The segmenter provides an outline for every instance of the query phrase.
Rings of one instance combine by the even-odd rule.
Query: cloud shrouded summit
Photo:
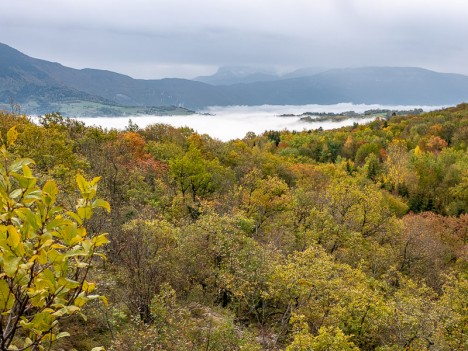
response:
[[[169,1],[127,0],[118,2],[105,0],[97,1],[84,0],[77,2],[50,0],[40,1],[24,0],[4,3],[0,12],[0,41],[17,48],[28,55],[62,63],[76,68],[91,67],[113,70],[139,78],[184,77],[189,78],[213,73],[220,66],[230,65],[261,66],[285,70],[311,66],[344,67],[355,66],[417,66],[441,71],[468,74],[468,46],[465,37],[468,32],[468,3],[460,0],[438,0],[386,1],[364,0],[236,0],[200,1],[176,0]]]

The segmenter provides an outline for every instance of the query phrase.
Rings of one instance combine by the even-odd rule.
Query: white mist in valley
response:
[[[287,114],[299,115],[306,112],[329,113],[342,113],[348,111],[354,111],[359,114],[369,110],[381,109],[396,110],[412,110],[418,108],[429,111],[445,107],[443,106],[393,106],[341,103],[333,105],[308,105],[292,106],[288,105],[236,106],[221,107],[217,106],[207,108],[198,114],[183,116],[143,116],[76,118],[89,126],[95,125],[105,128],[123,129],[128,126],[130,120],[141,128],[158,123],[167,124],[177,127],[189,127],[201,134],[207,134],[212,137],[225,141],[243,138],[249,131],[259,134],[269,130],[283,130],[296,131],[311,130],[320,128],[331,129],[350,125],[357,123],[361,124],[370,122],[373,118],[346,119],[338,122],[328,121],[321,121],[311,122],[301,121],[298,116],[288,117],[280,116]]]

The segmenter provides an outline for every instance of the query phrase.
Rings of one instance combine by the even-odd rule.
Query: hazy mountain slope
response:
[[[101,96],[105,98],[124,105],[150,105],[154,106],[171,105],[175,105],[202,106],[209,103],[213,98],[225,104],[230,104],[229,96],[225,96],[216,88],[206,84],[182,79],[172,79],[150,80],[134,79],[128,76],[108,71],[92,69],[84,69],[80,70],[72,69],[60,65],[45,63],[41,63],[40,67],[52,77],[63,84],[86,92],[90,94]]]
[[[104,103],[108,102],[105,98],[82,91],[61,82],[42,68],[45,66],[55,66],[59,67],[65,72],[67,68],[58,64],[31,58],[8,46],[0,44],[0,102],[8,102],[12,101],[16,102],[33,104],[47,108],[48,104],[53,102],[60,101],[83,100],[100,102]]]
[[[329,70],[331,68],[319,67],[304,67],[306,68],[301,68],[285,74],[280,77],[283,79],[287,79],[303,77],[312,76],[325,71]]]
[[[4,102],[11,96],[18,102],[22,103],[30,100],[42,100],[45,88],[63,89],[66,98],[81,98],[92,101],[101,100],[126,105],[152,105],[156,106],[177,105],[196,107],[211,105],[213,101],[223,105],[236,103],[226,93],[213,86],[199,82],[180,79],[142,80],[134,79],[124,75],[108,71],[92,69],[85,69],[79,70],[63,66],[57,63],[31,58],[4,44],[0,44],[0,99]]]
[[[249,83],[280,80],[281,76],[271,73],[263,72],[257,69],[252,68],[248,67],[238,66],[228,66],[224,67],[220,67],[216,73],[212,75],[208,76],[200,76],[193,79],[194,80],[213,85],[230,85],[244,83]]]
[[[305,104],[309,103],[330,104],[343,102],[389,104],[427,104],[431,105],[446,104],[454,104],[468,100],[468,77],[463,75],[438,73],[418,68],[375,67],[371,68],[337,69],[320,73],[313,76],[283,80],[276,82],[261,82],[245,85],[237,85],[230,87],[233,92],[243,91],[242,98],[244,104]]]
[[[11,99],[18,103],[37,107],[40,112],[48,108],[49,103],[77,100],[131,106],[165,106],[174,105],[194,109],[198,109],[208,106],[279,104],[330,104],[343,102],[387,104],[429,105],[456,104],[468,100],[468,77],[463,75],[438,73],[418,68],[376,67],[328,70],[314,75],[296,78],[217,86],[195,81],[180,79],[143,80],[108,71],[92,69],[74,69],[55,63],[29,57],[6,45],[0,43],[0,103],[7,103]],[[247,70],[229,73],[248,80],[256,75]],[[312,73],[309,69],[303,73]]]
[[[224,67],[220,67],[215,74],[208,76],[200,76],[193,79],[193,80],[202,82],[213,85],[223,85],[246,84],[260,82],[266,82],[282,80],[294,78],[311,76],[329,70],[322,67],[309,67],[298,69],[282,75],[266,71],[259,68],[255,68],[240,66],[226,66]]]

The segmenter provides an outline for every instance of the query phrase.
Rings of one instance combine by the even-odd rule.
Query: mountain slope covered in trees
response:
[[[0,131],[11,161],[26,157],[41,189],[52,178],[58,184],[57,205],[73,209],[80,197],[89,195],[81,182],[80,192],[75,191],[77,173],[88,179],[101,176],[97,196],[110,202],[111,214],[97,208],[93,217],[81,222],[91,238],[107,231],[110,242],[104,246],[108,261],[95,261],[86,279],[97,284],[95,293],[108,296],[108,306],[92,301],[81,309],[88,317],[86,322],[77,315],[64,320],[59,328],[73,334],[57,341],[52,349],[88,350],[101,344],[109,350],[320,350],[380,351],[411,350],[468,350],[468,152],[468,105],[412,116],[398,116],[330,131],[267,132],[224,143],[191,130],[157,124],[141,129],[132,123],[123,131],[86,127],[81,123],[55,114],[43,116],[37,126],[24,117],[1,112]],[[22,182],[33,178],[19,162],[14,169],[27,177],[14,176]],[[3,259],[2,269],[11,275],[11,258]],[[1,194],[18,202],[21,191]],[[2,214],[2,226],[10,225]],[[56,257],[52,249],[45,257]],[[8,309],[8,301],[0,307]]]

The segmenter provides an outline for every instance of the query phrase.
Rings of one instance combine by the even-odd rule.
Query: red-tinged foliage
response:
[[[444,281],[443,276],[448,269],[460,265],[466,266],[468,263],[468,215],[463,215],[459,217],[447,217],[435,214],[431,212],[427,212],[419,214],[412,214],[405,216],[403,220],[405,228],[402,237],[402,258],[401,269],[415,279],[423,279],[430,286],[440,291]]]
[[[150,154],[146,152],[146,142],[137,132],[125,132],[119,134],[118,139],[109,143],[105,147],[108,152],[108,154],[113,156],[119,165],[124,167],[128,170],[138,169],[147,172],[163,173],[168,169],[167,165],[160,161],[153,158]]]
[[[382,163],[387,157],[387,153],[386,149],[382,148],[379,151],[379,158]]]
[[[138,133],[134,132],[125,132],[121,134],[121,139],[123,139],[125,143],[129,148],[129,151],[132,152],[135,157],[139,159],[143,158],[145,154],[144,150],[146,143],[145,141]]]
[[[440,153],[442,150],[448,146],[448,144],[445,140],[438,136],[431,136],[427,142],[426,145],[426,150],[433,153]]]

